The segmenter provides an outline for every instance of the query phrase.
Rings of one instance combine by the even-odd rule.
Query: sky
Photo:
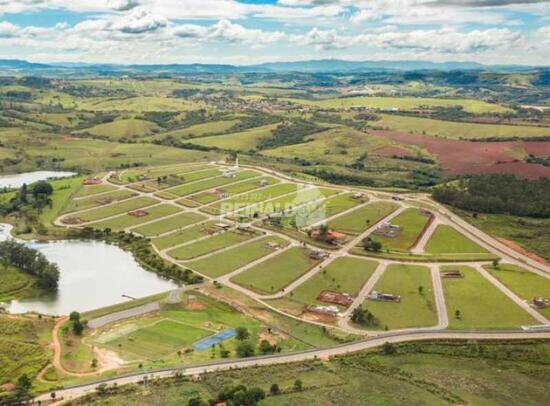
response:
[[[23,59],[35,62],[73,62],[139,64],[186,63],[223,63],[240,65],[280,61],[294,61],[333,58],[351,60],[399,60],[472,61],[489,64],[550,65],[550,0],[143,0],[0,0],[0,59]]]

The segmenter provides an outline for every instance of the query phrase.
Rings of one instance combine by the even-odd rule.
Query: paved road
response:
[[[109,378],[97,382],[55,391],[58,397],[63,397],[65,401],[80,397],[94,390],[102,383],[121,385],[140,382],[144,379],[170,377],[177,372],[187,376],[194,376],[204,373],[256,366],[262,366],[304,361],[320,358],[324,359],[335,356],[348,354],[377,347],[387,342],[394,343],[413,341],[446,339],[444,340],[512,340],[529,338],[550,340],[550,332],[537,332],[527,333],[519,331],[501,332],[471,332],[431,331],[423,331],[400,333],[390,333],[367,339],[330,348],[283,354],[234,360],[220,361],[202,365],[169,369],[156,372],[139,373],[131,376]],[[37,400],[45,401],[49,399],[49,393],[38,396]]]
[[[438,225],[442,224],[441,220],[436,216],[435,216],[428,227],[417,242],[414,247],[412,247],[410,251],[415,254],[423,254],[425,250],[425,247],[428,242],[429,241]]]

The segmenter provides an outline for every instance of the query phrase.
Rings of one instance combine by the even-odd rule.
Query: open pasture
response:
[[[225,120],[215,121],[193,125],[191,126],[179,129],[168,131],[158,135],[154,138],[163,138],[169,136],[181,139],[186,139],[218,134],[224,133],[230,129],[233,126],[239,122],[239,120]]]
[[[438,225],[425,247],[425,252],[432,254],[444,254],[448,253],[457,254],[484,253],[488,253],[488,251],[484,249],[474,242],[450,226],[446,225]]]
[[[516,329],[523,325],[532,325],[537,323],[531,316],[518,306],[502,292],[473,268],[464,266],[443,266],[441,271],[459,270],[465,277],[455,279],[443,278],[443,285],[448,315],[451,329]]]
[[[216,278],[236,270],[248,264],[274,252],[277,248],[271,248],[268,244],[279,244],[282,248],[286,243],[284,240],[275,236],[269,236],[240,246],[236,248],[230,249],[222,253],[216,254],[199,260],[188,262],[185,265],[198,272],[212,278]]]
[[[363,307],[369,310],[375,317],[378,323],[378,328],[396,329],[418,327],[429,327],[437,324],[438,320],[430,269],[423,266],[394,264],[389,266],[375,285],[373,291],[401,296],[400,302],[387,302],[368,299],[363,303]]]
[[[279,291],[319,263],[320,262],[309,257],[309,250],[297,247],[292,247],[276,256],[269,259],[235,276],[231,280],[235,283],[259,293],[270,294]]]
[[[261,139],[270,136],[272,131],[277,127],[277,123],[269,125],[258,127],[235,133],[197,138],[189,140],[190,143],[208,147],[215,147],[220,149],[235,150],[243,150],[247,151],[256,147]]]
[[[245,241],[254,237],[254,234],[231,231],[227,231],[213,236],[204,240],[198,241],[175,249],[168,252],[170,256],[177,260],[189,260],[198,257],[220,250]]]
[[[99,124],[89,128],[73,132],[73,134],[78,134],[85,135],[89,134],[93,136],[105,138],[116,141],[123,138],[128,139],[134,139],[152,134],[161,130],[161,128],[155,123],[149,121],[133,118],[129,118],[125,119],[118,119],[112,122]]]
[[[351,235],[357,235],[366,230],[397,209],[398,205],[391,202],[374,202],[357,209],[349,213],[335,218],[329,224],[329,228]]]

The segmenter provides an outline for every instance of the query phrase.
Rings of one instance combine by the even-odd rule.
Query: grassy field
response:
[[[165,236],[159,237],[152,240],[153,244],[160,250],[175,246],[181,244],[189,242],[199,238],[207,236],[208,234],[207,230],[217,223],[214,221],[209,222],[198,224],[182,230],[171,233]]]
[[[215,235],[207,239],[186,245],[175,249],[168,252],[168,255],[178,260],[189,260],[234,245],[252,238],[255,235],[239,233],[231,231],[226,232]]]
[[[526,270],[514,265],[508,264],[499,264],[498,269],[488,265],[484,267],[495,277],[521,298],[530,303],[534,297],[550,298],[550,279]],[[547,318],[550,318],[550,308],[538,310]]]
[[[263,293],[268,294],[277,292],[304,274],[316,265],[318,261],[309,258],[309,250],[297,247],[293,247],[272,258],[245,271],[235,276],[231,280],[236,283],[259,293]]]
[[[275,251],[266,244],[270,243],[275,243],[284,245],[284,240],[275,236],[269,236],[249,243],[222,253],[213,255],[209,257],[186,263],[186,266],[194,270],[212,278],[216,278],[238,269]]]
[[[76,107],[79,110],[104,111],[129,111],[134,112],[167,111],[189,111],[204,108],[205,104],[201,102],[190,101],[182,99],[152,96],[138,96],[122,99],[88,98],[79,102]]]
[[[294,192],[297,190],[297,185],[290,183],[284,183],[276,185],[252,192],[251,192],[210,205],[200,210],[212,213],[226,213],[230,211],[234,211],[254,204],[260,202],[272,199],[282,195]]]
[[[189,213],[184,213],[146,225],[133,229],[133,231],[148,237],[158,236],[158,235],[182,228],[201,221],[206,220],[206,216],[196,213],[191,212]]]
[[[122,138],[131,139],[146,136],[162,130],[156,123],[148,121],[134,118],[129,118],[127,119],[120,119],[107,123],[99,124],[95,126],[74,132],[74,134],[80,134],[84,135],[89,134],[93,136],[102,137],[112,140],[119,140]]]
[[[414,209],[410,208],[400,214],[391,221],[391,225],[397,225],[401,227],[401,229],[395,237],[390,237],[380,236],[372,234],[371,237],[373,240],[378,241],[382,244],[382,250],[384,251],[388,250],[392,251],[405,252],[411,248],[424,228],[429,218],[428,216],[422,213],[420,209]]]
[[[352,235],[357,235],[369,228],[371,226],[375,224],[395,210],[398,206],[397,204],[389,202],[374,202],[351,212],[351,213],[337,217],[329,223],[329,228]]]
[[[474,405],[523,404],[542,405],[547,397],[546,378],[549,372],[549,344],[545,342],[517,343],[495,343],[474,342],[438,343],[425,342],[397,346],[396,354],[387,357],[380,349],[334,358],[326,362],[312,361],[203,374],[200,381],[184,380],[160,380],[152,383],[151,390],[145,391],[138,385],[122,388],[113,394],[100,396],[92,394],[69,404],[74,405],[90,405],[117,406],[126,404],[145,405],[156,404],[170,406],[185,404],[192,398],[200,397],[204,402],[216,398],[221,387],[234,387],[238,385],[261,388],[268,396],[258,404],[263,406],[280,405],[307,406],[313,405],[326,406],[340,404],[355,406],[364,405],[367,398],[374,405],[440,405],[463,404]],[[269,388],[274,383],[278,384],[282,394],[269,395]],[[294,390],[294,382],[298,379],[303,382],[303,391]],[[529,368],[530,373],[525,373],[525,368]]]
[[[274,124],[250,129],[240,132],[228,134],[197,138],[189,140],[191,143],[208,147],[216,147],[221,149],[234,150],[241,150],[246,151],[255,148],[261,139],[270,136],[272,131],[277,127],[277,124]]]
[[[110,192],[116,190],[116,187],[112,185],[105,183],[97,185],[85,185],[81,186],[79,190],[74,194],[74,197],[85,197],[93,195],[100,193]]]
[[[39,221],[46,225],[50,225],[59,215],[63,209],[68,203],[71,197],[79,188],[82,181],[82,177],[75,177],[67,179],[59,179],[50,182],[54,190],[53,194],[51,196],[52,202],[52,206],[46,206],[39,215]]]
[[[278,179],[267,176],[242,182],[225,187],[219,188],[217,189],[222,193],[221,195],[205,192],[190,197],[190,199],[203,205],[211,203],[221,199],[225,199],[233,195],[244,193],[256,189],[260,188],[263,183],[266,186],[273,185],[280,182]]]
[[[485,253],[489,252],[457,231],[453,227],[446,225],[438,225],[425,247],[425,252],[432,254],[451,253],[459,254],[478,253]]]
[[[158,203],[158,200],[148,197],[138,197],[126,201],[98,208],[91,209],[82,213],[78,213],[78,217],[87,222],[92,221],[100,220],[104,218],[121,214],[128,212]]]
[[[102,202],[107,201],[114,202],[128,199],[137,195],[137,193],[127,190],[116,190],[118,191],[108,192],[96,197],[93,196],[81,199],[76,200],[72,200],[66,205],[62,211],[64,213],[68,213],[101,206],[105,203]]]
[[[177,213],[180,211],[177,207],[169,204],[162,204],[146,209],[148,215],[142,217],[138,217],[127,214],[99,222],[93,224],[93,227],[100,229],[110,228],[113,231],[118,231],[147,222],[170,215]]]
[[[460,270],[464,275],[464,279],[443,279],[443,284],[448,315],[451,329],[495,329],[518,328],[522,325],[533,325],[537,322],[527,313],[513,302],[509,298],[474,269],[469,267],[461,266],[445,266],[440,270]],[[455,313],[458,309],[460,314],[458,319]]]
[[[376,109],[386,109],[397,108],[403,110],[409,110],[424,107],[446,107],[461,106],[463,110],[474,114],[491,113],[503,113],[512,111],[511,109],[497,104],[488,103],[481,100],[467,99],[447,99],[416,97],[379,97],[359,96],[357,97],[335,98],[320,100],[287,99],[296,103],[314,106],[327,109],[347,109],[358,106],[368,107]]]
[[[0,302],[15,298],[24,293],[25,289],[33,285],[34,281],[33,277],[13,267],[0,264]]]
[[[362,306],[372,312],[378,321],[378,328],[396,329],[418,327],[429,327],[437,324],[437,311],[433,291],[430,269],[422,266],[394,264],[389,266],[374,287],[374,291],[391,294],[400,295],[402,300],[398,303],[376,301],[367,299]],[[418,291],[421,286],[423,291]]]
[[[208,135],[219,134],[228,131],[231,127],[239,122],[239,120],[222,120],[218,121],[214,121],[201,124],[192,125],[192,126],[180,129],[170,131],[159,134],[158,138],[162,137],[171,136],[175,138],[181,138],[185,139],[198,137],[202,137]]]
[[[550,136],[550,128],[546,127],[501,125],[490,124],[468,123],[445,121],[432,119],[391,115],[381,115],[381,120],[372,123],[378,127],[381,127],[408,132],[412,130],[414,133],[421,134],[435,135],[455,139],[480,139],[490,137],[515,137],[524,138],[529,137]]]
[[[253,177],[258,176],[258,172],[247,170],[238,172],[234,177],[228,177],[220,176],[189,184],[185,184],[176,188],[170,189],[170,193],[174,194],[181,197],[208,189],[218,187],[243,180]]]
[[[342,293],[346,293],[354,297],[356,296],[377,267],[377,262],[348,257],[343,257],[335,260],[321,271],[288,294],[282,299],[272,300],[270,303],[293,314],[300,315],[307,305],[327,305],[327,303],[317,300],[317,298],[322,291],[328,290]]]

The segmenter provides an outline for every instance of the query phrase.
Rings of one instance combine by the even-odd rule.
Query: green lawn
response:
[[[155,179],[160,176],[177,175],[186,174],[184,173],[199,171],[213,168],[212,166],[205,163],[193,163],[191,164],[188,163],[184,164],[167,165],[151,167],[143,167],[126,170],[119,175],[119,179],[124,182],[133,182],[139,180],[140,177],[144,177],[147,179]]]
[[[119,119],[108,123],[104,123],[88,128],[74,132],[77,134],[90,134],[95,136],[104,137],[114,140],[118,140],[122,138],[132,139],[149,135],[160,130],[160,127],[154,123],[149,121],[133,118],[126,119]]]
[[[398,208],[397,204],[390,202],[374,202],[351,212],[351,213],[335,218],[330,222],[329,227],[332,229],[352,235],[357,235],[363,232],[371,226],[375,224]]]
[[[102,229],[109,228],[113,231],[119,231],[129,227],[135,226],[155,219],[165,217],[165,216],[177,213],[179,209],[172,205],[166,204],[162,204],[147,209],[148,215],[142,217],[138,217],[127,214],[121,216],[98,222],[93,224],[93,228]]]
[[[87,222],[92,221],[100,220],[104,218],[121,214],[152,205],[158,203],[158,200],[148,197],[138,197],[126,201],[99,208],[92,209],[78,214],[77,217]]]
[[[378,321],[380,328],[396,329],[418,327],[427,327],[436,325],[438,320],[430,269],[423,266],[394,264],[389,266],[374,287],[374,291],[385,293],[400,295],[402,301],[398,303],[375,301],[367,299],[362,306],[372,312]],[[423,287],[423,292],[419,293],[419,287]]]
[[[521,298],[530,303],[534,297],[539,297],[550,298],[550,279],[511,264],[499,264],[498,269],[488,265],[484,267],[495,277]],[[547,318],[550,318],[550,308],[538,310]]]
[[[114,202],[127,199],[136,196],[136,193],[128,190],[116,190],[118,191],[108,192],[96,197],[93,196],[81,199],[75,200],[71,200],[64,208],[62,212],[65,213],[73,212],[100,206],[103,204],[102,201],[112,200],[110,202]]]
[[[238,269],[256,260],[274,252],[274,250],[265,245],[270,242],[284,244],[284,240],[275,236],[269,236],[249,243],[222,253],[216,254],[206,258],[186,263],[188,267],[212,278],[216,278]]]
[[[253,267],[235,276],[231,280],[236,283],[259,293],[263,293],[267,294],[279,291],[319,263],[320,262],[309,258],[309,250],[297,247],[293,247],[283,252],[279,255]]]
[[[0,264],[0,301],[5,300],[12,298],[14,294],[32,285],[34,281],[33,277],[13,267]]]
[[[247,170],[238,172],[234,177],[226,177],[220,176],[189,184],[185,184],[183,185],[169,190],[171,193],[181,197],[194,193],[202,191],[211,188],[217,187],[254,177],[259,175],[258,172]]]
[[[371,236],[373,240],[378,241],[382,244],[382,250],[399,251],[408,251],[416,241],[429,219],[429,217],[422,213],[420,209],[409,208],[400,214],[391,221],[391,224],[401,226],[401,230],[395,238],[379,236],[372,234]]]
[[[238,233],[236,232],[229,231],[210,237],[210,238],[177,248],[168,252],[168,255],[178,260],[188,260],[216,251],[242,242],[254,237],[254,235]]]
[[[82,182],[82,177],[74,177],[74,178],[54,180],[50,182],[54,190],[53,194],[51,196],[52,202],[52,206],[46,206],[39,215],[39,220],[44,224],[50,224],[58,217],[63,209],[68,203],[71,197],[79,188]]]
[[[316,299],[322,291],[327,290],[345,293],[355,297],[372,274],[378,265],[377,262],[348,257],[337,258],[325,268],[288,294],[281,300],[273,300],[269,303],[297,315],[301,314],[305,307],[309,305],[328,305]]]
[[[448,315],[451,329],[495,329],[518,328],[523,325],[532,325],[537,323],[531,316],[513,302],[509,298],[474,269],[466,266],[444,266],[440,270],[460,270],[465,276],[461,279],[443,279],[443,284]],[[460,318],[456,317],[455,312],[460,310]]]
[[[207,217],[198,213],[190,212],[188,213],[184,213],[146,225],[133,229],[133,231],[148,237],[157,236],[164,233],[188,226],[201,221],[206,220]]]
[[[432,254],[443,254],[447,253],[458,254],[481,253],[485,253],[489,252],[477,244],[463,235],[452,227],[447,225],[438,225],[425,247],[425,252]]]
[[[192,241],[199,238],[204,237],[208,235],[207,230],[215,224],[216,224],[216,221],[212,221],[210,222],[202,223],[188,228],[171,233],[165,236],[159,237],[152,240],[153,244],[159,249],[161,250],[181,244]]]

